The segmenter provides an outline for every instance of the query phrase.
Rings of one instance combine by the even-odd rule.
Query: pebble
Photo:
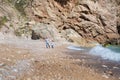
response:
[[[113,67],[113,69],[119,69],[119,67]]]
[[[8,58],[8,59],[5,60],[10,61],[12,60]]]
[[[27,80],[33,80],[31,78],[27,78]]]
[[[13,69],[14,72],[18,72],[18,70],[17,69]]]
[[[10,79],[15,80],[16,78],[16,76],[8,76]]]
[[[22,51],[17,51],[18,54],[22,53],[20,52]]]
[[[10,56],[14,58],[16,56],[12,55]]]
[[[102,67],[107,68],[107,66],[106,65],[102,65]]]
[[[8,47],[7,49],[6,47],[6,51],[9,51]]]
[[[0,67],[6,65],[4,63],[0,63]]]
[[[75,61],[81,62],[81,60],[79,59],[75,59]]]
[[[35,61],[35,59],[33,58],[31,58],[31,61]]]
[[[109,77],[107,75],[103,75],[101,76],[108,79]]]
[[[108,71],[107,73],[112,76],[113,76],[113,72],[112,71]]]
[[[0,79],[1,80],[3,80],[1,76]]]

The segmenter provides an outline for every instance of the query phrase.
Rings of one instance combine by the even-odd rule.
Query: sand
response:
[[[44,41],[39,41],[41,40],[36,41],[30,40],[4,40],[4,41],[0,43],[0,80],[119,80],[120,74],[119,75],[120,69],[120,64],[115,62],[110,61],[101,59],[100,57],[90,55],[85,52],[81,51],[77,51],[69,50],[66,48],[71,44],[64,42],[55,42],[55,47],[54,49],[50,48],[50,49],[45,48],[45,46]]]

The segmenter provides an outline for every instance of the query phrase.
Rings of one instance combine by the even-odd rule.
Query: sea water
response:
[[[89,54],[96,55],[102,57],[104,59],[115,61],[120,61],[120,46],[115,46],[111,45],[106,47],[101,46],[103,45],[98,44],[98,45],[88,50],[88,48],[79,47],[73,46],[69,46],[66,48],[73,50],[77,50],[82,51],[80,50],[84,51],[84,50],[88,51]]]
[[[120,61],[120,46],[113,46],[103,47],[102,45],[98,45],[94,47],[88,52],[91,54],[95,55],[100,56],[105,59],[116,61]]]

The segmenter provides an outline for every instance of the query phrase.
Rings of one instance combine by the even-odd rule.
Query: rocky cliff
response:
[[[17,0],[0,0],[0,17],[1,23],[0,21],[1,32],[6,34],[7,31],[7,33],[11,32],[16,35],[19,36],[26,37],[30,37],[33,39],[37,39],[41,38],[50,37],[54,39],[55,40],[66,40],[74,42],[81,43],[83,40],[88,42],[91,41],[96,41],[101,43],[110,42],[112,43],[113,39],[114,40],[118,42],[119,41],[120,27],[120,5],[120,1],[118,0],[43,0]]]

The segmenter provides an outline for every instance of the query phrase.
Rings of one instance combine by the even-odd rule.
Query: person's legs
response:
[[[52,44],[52,48],[55,48],[53,46]]]
[[[54,48],[54,45],[51,45],[52,48]]]
[[[47,42],[46,44],[46,48],[48,48]]]
[[[46,44],[46,48],[50,48],[49,44],[47,42]]]
[[[48,46],[50,49],[50,44],[48,42]]]

